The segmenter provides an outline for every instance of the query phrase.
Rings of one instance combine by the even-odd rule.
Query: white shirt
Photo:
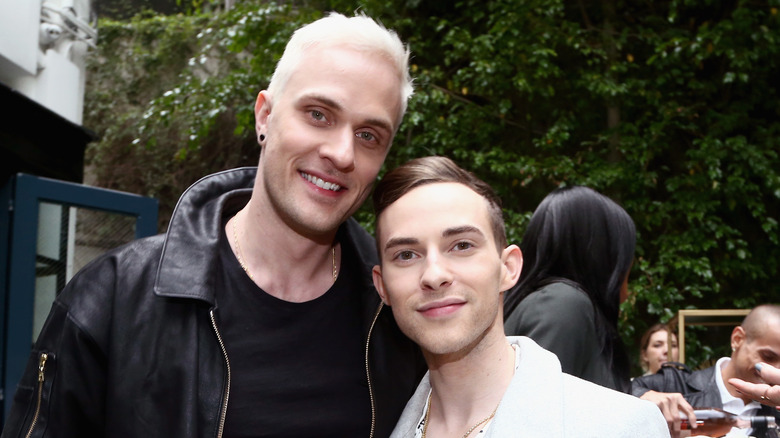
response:
[[[515,363],[516,370],[484,438],[517,438],[518,434],[524,438],[639,438],[670,438],[670,433],[666,421],[656,405],[628,394],[618,392],[561,372],[560,363],[556,355],[542,348],[531,339],[523,336],[509,336],[507,341],[520,351],[520,360]],[[408,438],[414,436],[431,389],[430,374],[426,373],[405,408],[390,438]],[[609,412],[611,416],[605,416],[603,412]]]
[[[422,434],[425,424],[425,418],[427,414],[430,405],[426,402],[425,407],[419,420],[415,432],[415,438],[422,438]],[[484,436],[487,432],[489,428],[492,423],[492,419],[488,421],[477,430],[472,431],[469,437],[475,437]],[[515,371],[518,368],[520,360],[520,349],[513,345],[512,346],[515,352]]]
[[[761,406],[758,402],[752,401],[746,404],[741,398],[735,397],[728,392],[724,383],[721,370],[731,359],[728,357],[722,357],[717,362],[715,368],[715,379],[720,393],[720,397],[723,405],[723,410],[736,415],[753,416],[757,413]],[[752,428],[743,429],[739,429],[735,427],[725,437],[743,437],[748,436],[752,432]]]

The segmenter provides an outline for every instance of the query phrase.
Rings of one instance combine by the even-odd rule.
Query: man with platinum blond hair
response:
[[[662,415],[653,404],[564,373],[555,354],[543,349],[528,337],[505,337],[503,321],[503,294],[520,278],[523,260],[520,248],[506,242],[500,201],[487,184],[444,157],[428,157],[413,160],[388,173],[377,186],[374,195],[378,247],[381,263],[373,269],[374,283],[383,301],[391,308],[401,330],[421,347],[429,370],[406,407],[392,435],[398,438],[483,437],[626,437],[668,437],[669,433]]]
[[[351,217],[367,197],[399,127],[412,89],[408,68],[409,51],[395,34],[364,15],[349,18],[335,13],[298,29],[292,37],[267,90],[259,92],[255,105],[255,130],[261,150],[257,168],[232,169],[202,178],[181,195],[166,234],[133,242],[102,256],[81,271],[58,296],[32,352],[2,436],[79,437],[232,437],[247,436],[322,437],[387,437],[425,370],[419,349],[400,332],[389,309],[384,308],[372,285],[371,270],[377,261],[373,239]]]

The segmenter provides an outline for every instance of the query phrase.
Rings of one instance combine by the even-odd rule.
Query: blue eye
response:
[[[356,135],[360,138],[360,139],[368,141],[372,141],[376,138],[372,133],[368,132],[361,132]]]
[[[321,111],[315,110],[311,110],[310,113],[313,118],[317,120],[322,120],[326,117],[324,115]]]

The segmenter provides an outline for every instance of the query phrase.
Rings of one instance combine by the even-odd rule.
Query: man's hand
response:
[[[764,363],[759,363],[755,366],[757,372],[765,383],[753,383],[734,378],[729,379],[729,383],[735,387],[739,392],[754,400],[766,405],[780,409],[780,369],[776,368],[771,365]]]
[[[696,419],[693,408],[683,397],[681,393],[666,393],[650,390],[641,396],[640,399],[651,401],[658,406],[667,422],[672,438],[677,438],[690,436],[691,431],[681,431],[680,428],[681,413],[687,417],[692,428],[696,428]]]

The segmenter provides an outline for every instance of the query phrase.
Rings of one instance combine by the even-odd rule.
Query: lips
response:
[[[467,302],[461,298],[452,297],[430,302],[418,308],[417,311],[428,317],[434,317],[450,315],[462,307]]]
[[[299,172],[302,177],[311,183],[322,189],[337,192],[341,190],[341,185],[331,182],[326,181],[321,178],[317,177],[301,171]]]

